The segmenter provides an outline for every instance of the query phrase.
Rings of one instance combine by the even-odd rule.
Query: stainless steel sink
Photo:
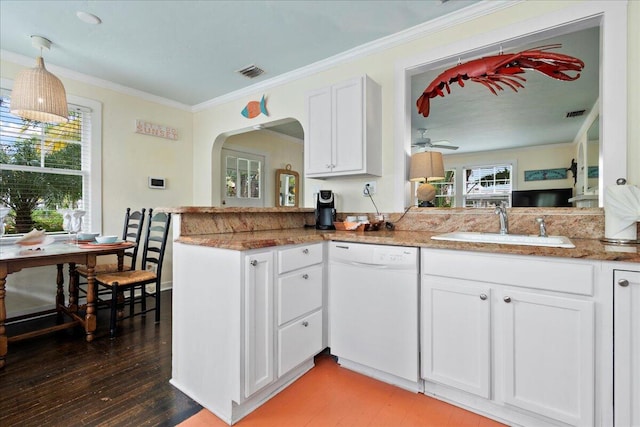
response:
[[[499,234],[495,233],[468,232],[451,232],[430,237],[435,240],[442,240],[463,242],[476,243],[489,243],[500,244],[523,245],[548,247],[575,248],[575,245],[566,236],[550,236],[544,237],[533,235]]]

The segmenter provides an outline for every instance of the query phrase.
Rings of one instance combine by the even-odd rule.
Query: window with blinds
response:
[[[56,125],[30,121],[19,118],[10,113],[10,92],[3,90],[0,96],[0,204],[10,208],[10,213],[5,219],[5,235],[24,234],[34,229],[43,229],[50,233],[62,232],[62,216],[57,210],[71,208],[85,210],[82,230],[91,230],[91,119],[92,113],[90,108],[69,104],[69,122]]]
[[[487,207],[499,205],[501,201],[506,201],[511,207],[512,175],[512,164],[478,166],[463,169],[464,181],[463,203],[465,207]]]

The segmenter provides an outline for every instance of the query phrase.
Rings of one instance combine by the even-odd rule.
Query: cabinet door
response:
[[[594,317],[594,303],[590,301],[510,291],[503,291],[497,308],[501,311],[503,340],[504,398],[506,403],[576,426],[594,425],[594,336],[595,332]]]
[[[245,256],[245,313],[244,317],[245,321],[244,329],[245,337],[245,398],[249,396],[274,380],[274,326],[273,303],[273,252],[264,252]]]
[[[332,115],[331,111],[332,107],[330,88],[324,88],[309,93],[306,100],[307,104],[307,121],[308,125],[305,131],[305,145],[304,149],[305,165],[305,174],[310,175],[325,174],[330,173],[333,165],[332,154]]]
[[[332,172],[364,171],[364,134],[363,130],[364,122],[364,91],[363,78],[359,77],[336,85],[332,86],[332,110],[333,132],[332,139],[333,165]]]
[[[615,329],[614,338],[614,382],[615,386],[614,397],[615,425],[619,427],[626,426],[640,426],[640,272],[634,271],[614,270],[614,325]]]
[[[490,398],[490,388],[491,368],[490,309],[491,301],[489,288],[472,284],[464,285],[465,281],[455,281],[435,276],[423,275],[422,283],[422,375],[424,379],[448,385],[486,398]]]

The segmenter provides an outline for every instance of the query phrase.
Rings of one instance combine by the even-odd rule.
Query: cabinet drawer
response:
[[[278,250],[278,273],[280,274],[315,264],[321,263],[323,260],[323,243],[318,243],[314,244],[296,246],[292,248]]]
[[[321,307],[322,303],[323,268],[321,264],[294,272],[279,278],[277,284],[278,312],[278,325],[282,325],[297,317]]]
[[[469,280],[479,282],[488,282],[506,285],[584,295],[593,295],[595,275],[594,264],[582,261],[544,257],[486,254],[440,250],[432,250],[422,249],[421,271],[426,274]]]
[[[320,310],[279,330],[278,335],[278,376],[282,375],[322,350],[322,311]]]

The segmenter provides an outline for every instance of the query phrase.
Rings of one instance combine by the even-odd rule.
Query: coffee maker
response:
[[[334,199],[334,195],[331,190],[320,190],[317,194],[317,200],[315,213],[316,223],[316,229],[325,230],[334,230],[335,228],[333,223],[336,218],[336,213]]]

